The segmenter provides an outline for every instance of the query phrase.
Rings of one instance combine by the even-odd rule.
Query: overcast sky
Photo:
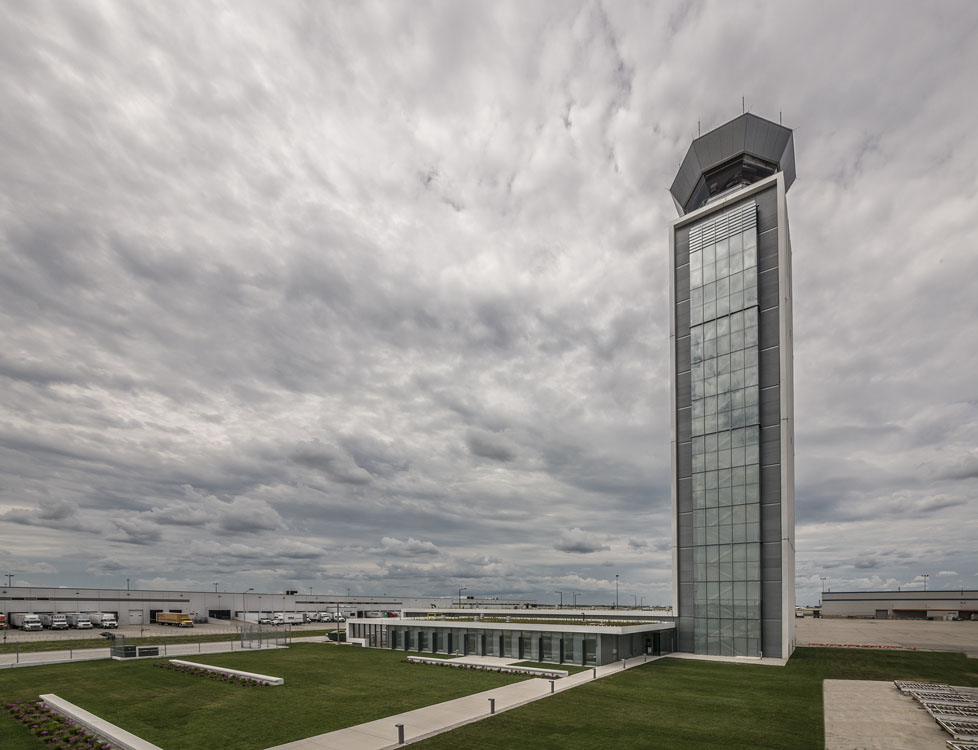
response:
[[[978,589],[978,142],[975,137],[978,7],[974,2],[746,3],[507,2],[254,3],[0,2],[0,569],[20,585],[174,587],[436,595],[498,595],[610,604],[620,574],[621,601],[671,602],[667,246],[674,207],[667,190],[693,137],[748,110],[794,129],[798,178],[788,194],[794,273],[798,602],[816,602],[822,583],[835,590],[908,587]]]

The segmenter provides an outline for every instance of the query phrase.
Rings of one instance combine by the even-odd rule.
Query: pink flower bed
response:
[[[266,686],[271,683],[256,679],[225,674],[209,670],[199,667],[175,664],[169,661],[161,660],[154,663],[156,667],[172,670],[187,674],[206,677],[216,681],[248,687]]]
[[[20,702],[4,702],[0,705],[42,742],[53,748],[71,748],[75,750],[117,750],[114,746],[102,740],[75,722],[53,711],[41,701],[22,701]]]

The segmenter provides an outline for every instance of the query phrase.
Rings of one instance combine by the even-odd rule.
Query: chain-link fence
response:
[[[263,648],[285,646],[292,640],[291,625],[266,627],[259,625],[247,624],[240,627],[240,642],[242,648]]]

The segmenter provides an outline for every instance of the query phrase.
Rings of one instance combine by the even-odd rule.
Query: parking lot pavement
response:
[[[978,622],[968,621],[958,622],[948,621],[813,618],[799,618],[795,621],[797,645],[838,645],[888,647],[919,650],[963,652],[978,659]]]

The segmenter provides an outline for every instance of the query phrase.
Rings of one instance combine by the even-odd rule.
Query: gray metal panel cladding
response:
[[[676,342],[676,361],[677,372],[684,372],[690,370],[690,336],[686,335],[681,338],[677,337]]]
[[[768,427],[762,427],[760,431],[760,466],[766,466],[775,465],[780,463],[780,426],[772,426]]]
[[[677,302],[676,307],[676,330],[689,330],[690,326],[690,317],[688,293],[687,298]]]
[[[761,312],[759,326],[759,346],[762,350],[772,347],[776,347],[780,345],[780,329],[779,310],[775,307]]]
[[[683,408],[677,408],[677,442],[681,443],[688,442],[691,438],[690,406]]]
[[[759,193],[754,197],[758,208],[757,225],[759,234],[772,230],[778,226],[777,207],[777,192],[775,187],[772,187]]]
[[[766,350],[762,350],[760,354],[760,367],[759,371],[760,381],[761,388],[776,384],[780,382],[780,371],[779,348],[775,347]]]
[[[781,162],[781,168],[784,173],[786,186],[792,184],[796,178],[796,168],[795,155],[793,141],[793,132],[789,136],[788,142],[785,147],[784,156]]]
[[[758,271],[762,272],[777,268],[778,264],[778,233],[775,227],[758,235],[758,256],[757,263]]]
[[[773,268],[758,275],[758,300],[760,309],[764,310],[772,308],[777,308],[779,300],[778,273],[777,268]]]
[[[775,541],[780,542],[781,534],[781,512],[779,504],[762,504],[760,509],[761,515],[761,521],[762,537],[763,541]],[[781,560],[780,549],[780,545],[778,545],[777,563],[780,567]],[[764,558],[763,545],[762,546],[762,562]],[[774,558],[772,554],[771,559],[773,564]]]
[[[674,265],[677,267],[688,263],[689,253],[689,226],[684,226],[675,230],[674,239]]]
[[[775,464],[761,467],[760,498],[761,504],[770,503],[781,503],[781,468],[780,464]]]
[[[763,388],[759,393],[760,419],[761,425],[779,426],[780,422],[780,385]]]
[[[772,612],[776,612],[776,617],[762,619],[762,652],[765,657],[782,658],[781,626],[780,613],[781,593],[780,584],[778,582],[776,600],[766,600],[762,592],[762,608]],[[779,609],[774,609],[775,603]],[[772,596],[774,595],[772,586]]]
[[[689,267],[688,263],[676,269],[676,302],[689,301]]]
[[[692,481],[690,477],[680,477],[677,481],[677,501],[679,513],[686,513],[692,511]]]
[[[677,449],[677,467],[678,475],[682,477],[688,477],[692,475],[692,451],[691,444],[687,442],[678,444]]]
[[[696,150],[691,147],[687,152],[678,172],[669,191],[676,197],[683,195],[689,196],[693,193],[702,171],[698,158]],[[685,204],[685,199],[680,203]]]
[[[690,371],[676,373],[677,382],[676,383],[676,404],[688,405],[691,401],[691,380]]]

